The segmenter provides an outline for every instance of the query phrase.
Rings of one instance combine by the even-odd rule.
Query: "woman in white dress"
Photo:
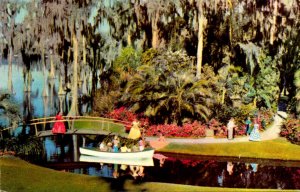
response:
[[[249,140],[252,141],[261,141],[261,137],[259,131],[259,124],[258,124],[256,119],[255,118],[253,128],[250,134]]]

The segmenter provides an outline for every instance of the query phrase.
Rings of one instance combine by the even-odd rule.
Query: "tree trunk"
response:
[[[49,78],[54,78],[55,76],[55,69],[53,60],[53,56],[51,53],[50,58],[50,69]]]
[[[196,75],[197,79],[199,79],[201,78],[202,62],[203,45],[203,35],[204,27],[204,23],[206,19],[203,14],[199,12],[198,15],[198,39],[197,56],[197,68]]]
[[[224,104],[226,91],[226,90],[225,86],[222,91],[222,95],[221,104]]]
[[[8,71],[8,91],[9,93],[13,93],[13,89],[12,78],[12,63],[13,53],[13,49],[11,45],[9,48],[9,56]]]
[[[44,83],[43,91],[42,96],[44,97],[48,97],[49,94],[48,93],[47,80],[46,75],[46,71],[45,56],[45,51],[43,47],[42,50],[42,56],[41,54],[42,59],[41,57],[43,67]]]
[[[127,40],[127,46],[132,46],[132,36],[131,38],[132,35],[130,30],[128,31]]]
[[[86,42],[84,34],[82,37],[82,42],[83,46],[82,51],[83,49],[83,68],[86,64]]]
[[[273,6],[274,7],[272,20],[271,25],[272,25],[270,29],[270,43],[272,46],[274,41],[275,41],[276,25],[276,20],[278,13],[278,5],[277,1],[274,1]]]
[[[74,35],[73,33],[72,37],[73,47],[74,55],[73,70],[73,74],[72,97],[72,101],[70,110],[68,114],[68,116],[75,116],[79,114],[78,109],[78,74],[77,70],[78,66],[78,41],[75,33]]]
[[[155,15],[155,18],[152,19],[152,48],[157,49],[159,46],[159,29],[157,23],[158,25],[158,22],[160,14],[158,10]]]

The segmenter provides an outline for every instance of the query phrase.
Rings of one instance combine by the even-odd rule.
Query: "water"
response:
[[[48,71],[44,72],[40,69],[39,65],[36,64],[31,67],[30,73],[32,77],[31,86],[31,91],[26,93],[26,81],[24,77],[24,67],[17,64],[12,64],[12,73],[13,95],[14,102],[19,105],[19,109],[22,116],[22,120],[27,120],[32,118],[36,118],[54,116],[58,111],[62,110],[65,116],[68,112],[71,104],[70,97],[70,93],[67,93],[60,98],[58,94],[59,84],[59,78],[58,74],[54,79],[48,79]],[[4,60],[2,65],[0,65],[0,90],[8,90],[8,66],[6,61]],[[90,110],[90,103],[79,103],[80,114],[87,114]],[[8,122],[7,119],[0,117],[0,121],[3,125],[7,125]],[[43,92],[48,93],[47,96],[43,96]],[[15,131],[20,132],[21,127]]]
[[[172,154],[162,154],[167,157],[163,162],[156,158],[153,159],[154,166],[130,167],[126,167],[116,164],[80,162],[80,155],[78,150],[78,146],[82,146],[84,137],[86,146],[95,147],[99,138],[92,136],[87,136],[79,135],[77,136],[65,135],[62,137],[53,136],[44,138],[44,144],[46,151],[45,155],[37,163],[57,170],[97,176],[108,178],[114,178],[118,181],[124,178],[146,181],[173,183],[200,186],[226,187],[243,188],[262,188],[285,189],[300,189],[300,162],[270,161],[265,161],[257,159],[242,159],[211,157],[180,156]],[[61,104],[57,93],[59,83],[57,78],[51,81],[44,77],[49,73],[44,73],[38,69],[32,69],[31,72],[33,79],[31,86],[31,92],[24,92],[23,68],[17,65],[13,65],[13,74],[12,78],[14,91],[14,98],[20,107],[23,118],[51,116],[57,112],[62,104],[65,114],[69,108],[68,94]],[[7,89],[7,73],[8,66],[5,64],[0,66],[0,89]],[[45,85],[49,95],[46,97],[41,96]],[[88,112],[88,107],[81,107],[83,113]],[[133,174],[133,168],[137,173]],[[17,129],[15,133],[21,130]],[[141,172],[139,176],[137,172]]]
[[[78,149],[74,148],[74,143],[70,135],[64,135],[64,138],[58,138],[54,136],[50,137],[46,137],[44,142],[46,147],[47,154],[42,165],[56,170],[96,176],[107,178],[115,178],[116,181],[125,179],[134,179],[143,181],[171,183],[199,186],[224,187],[237,188],[256,188],[289,189],[300,189],[300,161],[283,161],[256,159],[245,159],[199,156],[193,156],[170,154],[155,154],[155,158],[153,158],[154,166],[124,166],[116,164],[96,162],[80,162],[80,154],[74,155],[74,149],[78,154]],[[91,147],[95,147],[99,138],[89,138],[92,136],[85,136],[87,145]],[[77,135],[78,146],[82,145],[83,135]],[[164,156],[166,157],[164,161],[159,159]],[[140,175],[138,173],[143,169]]]

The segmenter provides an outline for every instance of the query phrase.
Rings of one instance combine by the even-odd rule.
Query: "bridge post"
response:
[[[35,124],[35,131],[36,137],[38,135],[37,126],[37,124]]]
[[[83,141],[82,147],[85,147],[86,143],[86,139],[84,135],[83,137],[82,135]]]

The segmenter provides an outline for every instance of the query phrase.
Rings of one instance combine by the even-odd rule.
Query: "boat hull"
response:
[[[129,159],[121,159],[117,158],[101,157],[91,156],[85,155],[81,155],[79,159],[79,161],[83,162],[100,163],[117,164],[127,165],[140,166],[154,166],[153,158],[147,158]]]
[[[79,150],[82,155],[94,156],[99,157],[113,158],[122,159],[129,159],[148,158],[152,158],[154,154],[154,149],[146,149],[142,151],[132,152],[105,152],[93,149],[86,148],[80,147]]]

